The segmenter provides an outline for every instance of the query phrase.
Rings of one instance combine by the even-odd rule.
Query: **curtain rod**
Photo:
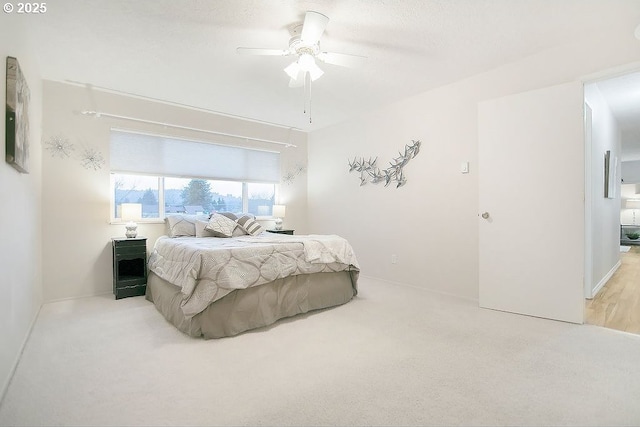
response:
[[[167,127],[211,134],[242,139],[262,142],[281,145],[285,146],[287,148],[292,147],[297,149],[297,145],[283,142],[259,138],[245,136],[203,129],[195,128],[187,126],[177,125],[150,120],[131,117],[95,111],[82,111],[81,114],[98,118],[105,117],[131,121],[157,125]],[[294,128],[290,128],[291,131]]]
[[[266,124],[271,126],[302,131],[301,129],[286,125],[234,114],[226,113],[209,109],[172,101],[165,100],[114,89],[77,81],[66,79],[63,82],[67,84],[84,87],[89,91],[91,104],[92,108],[97,108],[91,93],[93,90],[98,91],[122,95],[128,97],[145,100],[157,103],[208,113],[252,122],[262,124]]]

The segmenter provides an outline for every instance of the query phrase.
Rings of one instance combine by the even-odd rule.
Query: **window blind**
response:
[[[210,143],[116,130],[111,130],[110,143],[110,167],[112,172],[127,173],[138,173],[163,176],[190,177],[217,180],[228,180],[248,182],[278,183],[280,179],[280,153],[228,146]]]

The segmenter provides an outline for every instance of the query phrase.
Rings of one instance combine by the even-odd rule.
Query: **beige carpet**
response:
[[[480,309],[475,302],[456,299],[408,287],[375,281],[361,277],[359,297],[346,305],[278,323],[273,327],[232,338],[208,341],[186,337],[169,325],[143,296],[115,301],[109,296],[87,298],[44,305],[15,374],[0,407],[0,425],[437,425],[640,425],[640,337],[589,325],[580,326]]]

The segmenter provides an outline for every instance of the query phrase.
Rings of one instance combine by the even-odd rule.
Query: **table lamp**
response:
[[[127,222],[125,226],[126,228],[126,232],[125,234],[127,238],[135,238],[137,235],[137,224],[135,221],[142,219],[142,204],[136,203],[121,203],[121,219]]]
[[[282,228],[283,218],[285,217],[286,207],[285,205],[273,205],[272,214],[272,215],[275,219],[275,229],[277,230],[281,230]]]

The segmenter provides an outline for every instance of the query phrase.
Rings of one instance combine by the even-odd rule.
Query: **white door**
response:
[[[584,263],[584,165],[583,88],[581,83],[575,82],[481,102],[478,115],[479,137],[479,302],[481,307],[576,323],[583,323],[584,294],[583,285]]]

